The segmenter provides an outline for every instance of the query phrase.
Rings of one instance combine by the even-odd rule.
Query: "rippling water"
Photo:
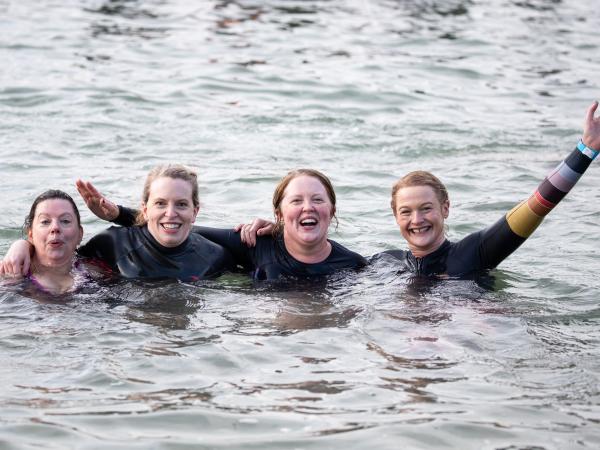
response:
[[[579,136],[585,109],[598,95],[600,10],[594,0],[538,0],[160,1],[55,1],[21,2],[0,0],[0,189],[4,213],[0,222],[0,253],[20,236],[20,224],[35,194],[53,186],[73,192],[76,177],[91,179],[117,202],[138,204],[144,173],[159,162],[176,161],[196,166],[201,175],[202,225],[229,226],[259,215],[268,217],[271,193],[277,180],[291,168],[313,166],[330,175],[338,191],[340,224],[332,237],[366,255],[403,245],[388,206],[390,184],[405,172],[419,168],[433,171],[447,183],[451,194],[450,239],[487,226],[534,189],[541,178],[571,149]],[[95,286],[59,302],[25,297],[12,286],[0,287],[0,448],[391,448],[593,448],[600,439],[599,349],[600,339],[598,220],[600,216],[597,162],[540,229],[495,272],[493,289],[467,281],[424,283],[395,275],[376,265],[363,273],[337,276],[320,286],[256,285],[238,274],[196,285],[131,281]],[[84,212],[86,238],[107,226]]]

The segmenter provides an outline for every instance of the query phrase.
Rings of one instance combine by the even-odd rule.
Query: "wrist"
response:
[[[600,152],[600,151],[592,148],[588,146],[584,143],[582,139],[581,138],[577,144],[577,149],[582,153],[592,160],[593,160],[597,157]]]

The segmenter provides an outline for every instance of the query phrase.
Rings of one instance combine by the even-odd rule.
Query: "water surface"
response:
[[[93,180],[111,199],[129,205],[138,205],[144,174],[159,162],[182,162],[200,172],[202,206],[198,223],[226,227],[257,216],[270,217],[270,197],[278,179],[294,167],[314,167],[330,175],[337,189],[339,225],[331,237],[365,255],[404,246],[389,209],[389,188],[396,178],[413,169],[431,170],[448,185],[451,197],[449,238],[458,239],[491,223],[531,192],[578,140],[585,109],[598,94],[600,11],[592,0],[383,1],[48,1],[34,3],[0,1],[0,136],[1,254],[20,236],[20,226],[34,196],[50,187],[73,192],[76,177]],[[359,274],[342,274],[315,286],[255,285],[240,274],[198,284],[133,281],[94,285],[61,301],[26,297],[15,287],[0,288],[0,448],[242,448],[255,449],[400,448],[593,448],[600,438],[599,373],[600,326],[597,229],[600,216],[597,162],[522,248],[495,270],[492,288],[465,279],[423,283],[374,265]],[[107,226],[83,211],[86,239]]]

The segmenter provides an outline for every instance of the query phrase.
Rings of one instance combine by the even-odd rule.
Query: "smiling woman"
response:
[[[533,232],[545,217],[572,188],[597,155],[600,148],[600,118],[593,118],[599,102],[594,102],[588,109],[584,123],[583,137],[576,147],[543,181],[529,198],[518,204],[489,228],[471,234],[457,242],[449,242],[444,236],[444,221],[448,217],[450,205],[447,190],[440,180],[429,172],[419,171],[409,173],[396,182],[392,190],[391,207],[402,236],[407,242],[409,250],[391,250],[383,253],[394,257],[408,271],[421,275],[461,277],[494,268],[520,246]]]
[[[196,234],[189,235],[199,210],[198,186],[196,173],[181,165],[167,165],[157,167],[149,172],[143,190],[141,209],[136,218],[135,226],[123,227],[112,227],[94,237],[78,250],[81,255],[102,259],[121,274],[127,277],[167,277],[190,281],[214,277],[233,267],[231,256],[224,248]],[[96,191],[91,184],[78,181],[78,188],[83,197],[91,208],[100,207],[100,202],[90,203],[90,199],[98,199],[95,195]]]
[[[261,221],[254,225],[250,240],[251,245],[247,245],[239,232],[232,229],[221,229],[194,226],[191,235],[205,238],[225,248],[233,256],[235,263],[249,272],[255,280],[274,280],[284,277],[311,277],[327,275],[343,269],[357,269],[367,264],[365,258],[328,238],[328,229],[336,211],[336,198],[334,189],[328,177],[318,171],[311,169],[300,169],[288,173],[280,182],[276,188],[273,197],[273,205],[276,222],[275,229],[271,235],[271,229],[262,236],[256,236],[256,230],[269,222]],[[133,224],[136,216],[138,221],[144,210],[138,212],[122,207],[118,207],[99,193],[91,184],[87,183],[80,191],[84,199],[92,211],[101,218],[127,227]],[[159,216],[155,221],[157,230],[165,235],[164,219]],[[146,215],[150,221],[147,208]]]
[[[143,226],[147,224],[149,232],[160,244],[166,247],[176,247],[186,240],[199,211],[199,200],[197,180],[196,174],[181,166],[158,166],[149,173],[144,186],[142,208],[136,220],[136,225]]]
[[[111,227],[95,236],[77,250],[80,255],[101,260],[118,273],[129,278],[173,278],[188,281],[215,277],[235,266],[230,253],[222,247],[197,234],[189,234],[199,210],[197,175],[182,165],[157,166],[148,174],[143,191],[141,209],[136,221],[132,219],[129,227]],[[105,218],[117,218],[119,209],[102,197],[91,184],[78,180],[77,185],[79,191],[91,210]],[[13,244],[3,261],[2,268],[5,272],[15,275],[28,273],[30,245],[21,240]],[[34,255],[34,263],[38,249],[36,245]]]

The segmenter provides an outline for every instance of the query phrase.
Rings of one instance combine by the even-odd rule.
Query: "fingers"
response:
[[[234,227],[234,232],[239,232],[240,236],[241,242],[245,244],[249,247],[254,247],[256,243],[255,235],[252,231],[251,224],[245,224],[241,223]]]
[[[587,111],[586,116],[584,123],[582,139],[583,143],[588,147],[592,149],[596,150],[600,149],[600,117],[594,118],[594,115],[597,110],[599,105],[597,101],[594,101]]]
[[[273,223],[263,219],[258,218],[253,220],[250,224],[238,224],[234,229],[235,232],[239,232],[240,234],[241,241],[247,245],[248,247],[252,247],[256,246],[257,236],[267,235],[272,233],[272,230],[274,225]]]
[[[262,227],[257,230],[257,234],[258,236],[269,235],[273,234],[273,231],[275,227],[275,224],[271,222],[267,222]]]
[[[29,272],[31,259],[29,255],[27,255],[27,256],[23,262],[21,268],[20,276],[21,275],[26,277]]]
[[[243,242],[249,247],[254,247],[256,244],[256,231],[253,227],[253,224],[246,224],[242,226],[240,236],[241,234],[242,242]]]
[[[88,208],[92,209],[95,202],[97,202],[96,196],[97,192],[94,188],[90,189],[90,183],[84,181],[79,178],[76,182],[76,187],[80,195],[88,207]]]
[[[117,218],[119,214],[119,210],[118,206],[109,200],[104,197],[100,197],[100,205],[105,215],[104,217],[108,220],[113,220]]]
[[[26,276],[29,271],[29,262],[25,265],[11,259],[5,259],[0,262],[0,276],[15,277],[19,278],[22,276]]]
[[[588,108],[586,116],[586,123],[589,124],[593,122],[595,112],[598,106],[598,101],[594,101],[590,107]]]

